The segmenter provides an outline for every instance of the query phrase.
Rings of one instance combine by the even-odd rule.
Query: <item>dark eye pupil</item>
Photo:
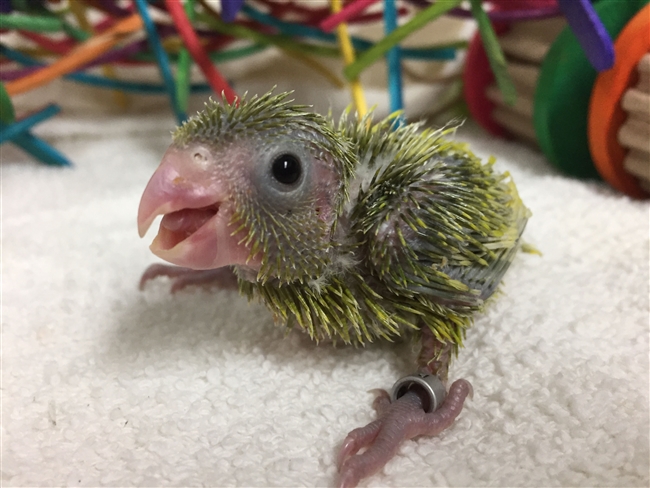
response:
[[[300,161],[297,157],[290,154],[285,154],[278,157],[273,161],[271,170],[273,176],[278,182],[289,185],[295,183],[300,178],[302,170]]]

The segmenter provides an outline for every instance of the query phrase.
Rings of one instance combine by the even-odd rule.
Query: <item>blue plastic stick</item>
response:
[[[613,66],[615,57],[613,43],[606,29],[600,20],[591,3],[590,0],[559,0],[559,5],[567,19],[568,23],[591,64],[597,71],[601,72],[609,69]]]
[[[392,113],[403,109],[402,80],[401,74],[400,47],[396,45],[388,51],[386,55],[388,68],[388,88],[390,100],[390,112]],[[384,12],[385,34],[388,35],[397,27],[397,10],[394,0],[384,0]],[[403,122],[403,117],[400,115],[398,122],[400,126]]]
[[[221,17],[224,22],[230,22],[234,21],[244,2],[244,0],[221,0],[221,6],[222,8]]]
[[[38,160],[46,164],[56,166],[72,166],[67,158],[43,140],[33,135],[29,131],[25,131],[17,135],[10,141]],[[0,133],[5,133],[11,126],[0,122]]]
[[[180,110],[176,95],[176,89],[168,57],[162,45],[160,38],[157,33],[155,26],[148,12],[148,8],[145,0],[135,0],[136,6],[142,18],[150,45],[156,57],[163,81],[171,102],[172,108],[179,124],[186,119],[186,115]]]
[[[263,13],[253,8],[248,5],[244,4],[242,8],[242,12],[252,19],[263,24],[274,27],[284,34],[291,36],[312,38],[316,40],[333,43],[337,42],[336,35],[324,32],[320,29],[295,23],[285,22]],[[430,60],[455,60],[456,52],[454,48],[429,49],[430,48],[402,48],[402,57],[411,59]],[[351,36],[352,44],[356,51],[364,51],[374,46],[374,43],[358,37]]]
[[[6,124],[0,132],[0,144],[13,139],[18,135],[26,131],[35,125],[51,117],[60,112],[61,108],[54,104],[50,104],[43,109],[31,115],[9,125]]]

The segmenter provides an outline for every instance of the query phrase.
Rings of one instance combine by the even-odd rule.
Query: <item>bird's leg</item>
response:
[[[424,388],[414,387],[392,402],[387,392],[381,390],[374,403],[379,418],[364,427],[351,431],[343,442],[338,459],[341,487],[353,487],[362,479],[381,469],[395,454],[403,441],[421,435],[431,436],[436,435],[451,425],[462,409],[466,397],[472,394],[472,388],[469,382],[463,379],[455,381],[451,386],[444,401],[438,409],[431,411],[431,399]],[[450,346],[437,341],[428,328],[424,328],[422,335],[422,347],[418,360],[419,369],[418,376],[426,379],[429,375],[438,376],[442,382],[446,383],[451,350]],[[364,452],[357,454],[362,448],[367,448]]]
[[[447,382],[449,365],[451,361],[451,346],[438,341],[428,327],[423,327],[421,331],[421,349],[417,361],[419,372],[427,374],[436,375],[445,385]]]
[[[139,287],[142,291],[147,282],[158,277],[162,276],[171,278],[172,282],[171,292],[172,294],[189,286],[200,286],[205,288],[232,289],[237,289],[237,279],[232,269],[228,267],[206,270],[195,270],[187,268],[162,264],[153,264],[145,270],[140,280]]]

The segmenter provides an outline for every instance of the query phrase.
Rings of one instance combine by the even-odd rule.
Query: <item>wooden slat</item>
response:
[[[639,63],[638,68],[640,72],[650,73],[650,53],[646,53],[641,59]]]
[[[650,73],[640,72],[639,73],[639,80],[637,84],[636,89],[642,92],[646,93],[650,93]]]
[[[552,43],[566,25],[565,19],[560,18],[553,18],[549,19],[531,21],[517,22],[513,24],[509,32],[499,37],[499,42],[504,52],[508,56],[540,65]]]
[[[532,95],[535,91],[536,85],[540,75],[540,69],[538,65],[518,62],[514,61],[509,61],[507,65],[508,71],[511,76],[516,88],[518,88],[518,92],[524,90]]]
[[[636,149],[643,152],[650,152],[650,124],[643,120],[631,116],[628,119],[619,130],[618,137],[620,144],[626,147]]]
[[[636,89],[637,90],[650,95],[650,53],[646,53],[641,59],[637,67],[639,75],[639,80],[637,84]],[[650,112],[650,103],[646,101],[645,105],[645,109]]]
[[[502,36],[499,40],[502,49],[507,56],[519,59],[541,65],[541,63],[549,49],[550,45],[538,39],[522,37]]]
[[[519,92],[515,104],[512,106],[506,106],[507,108],[522,116],[532,120],[534,108],[533,99],[532,97],[526,97],[523,92]],[[486,90],[486,95],[488,99],[498,105],[505,105],[501,92],[496,85],[492,85]]]
[[[635,88],[632,88],[627,90],[622,99],[622,108],[626,111],[645,120],[650,120],[650,93],[645,93]]]
[[[537,20],[539,19],[516,22],[513,23],[509,32],[513,32],[517,35],[522,35],[538,38],[536,39],[544,40],[549,43],[553,42],[566,25],[566,20],[561,17],[553,17],[551,18]]]
[[[627,172],[649,183],[650,183],[650,153],[643,153],[635,150],[631,150],[624,160],[624,167]]]
[[[536,135],[531,118],[523,116],[503,106],[499,106],[492,112],[492,118],[514,135],[534,144],[538,146]]]

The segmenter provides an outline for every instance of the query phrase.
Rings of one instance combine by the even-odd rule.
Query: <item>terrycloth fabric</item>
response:
[[[83,116],[46,123],[39,131],[75,162],[73,169],[51,168],[33,162],[6,144],[2,146],[2,482],[3,486],[330,486],[336,483],[335,455],[347,431],[373,420],[371,388],[389,388],[397,378],[413,370],[412,344],[378,344],[362,349],[313,344],[299,332],[288,333],[273,324],[263,305],[250,304],[233,292],[184,291],[171,297],[168,280],[160,279],[139,293],[136,286],[143,269],[156,260],[146,248],[153,234],[138,240],[135,219],[140,195],[167,145],[173,122],[167,112],[151,116]],[[649,203],[632,201],[600,183],[576,181],[557,174],[539,153],[517,144],[494,139],[470,123],[457,134],[480,156],[496,155],[498,169],[511,171],[525,203],[534,212],[524,237],[544,255],[520,254],[507,274],[501,295],[469,331],[466,346],[451,368],[451,378],[467,377],[476,392],[454,425],[438,437],[407,441],[384,470],[361,483],[369,486],[649,486],[648,431]]]

